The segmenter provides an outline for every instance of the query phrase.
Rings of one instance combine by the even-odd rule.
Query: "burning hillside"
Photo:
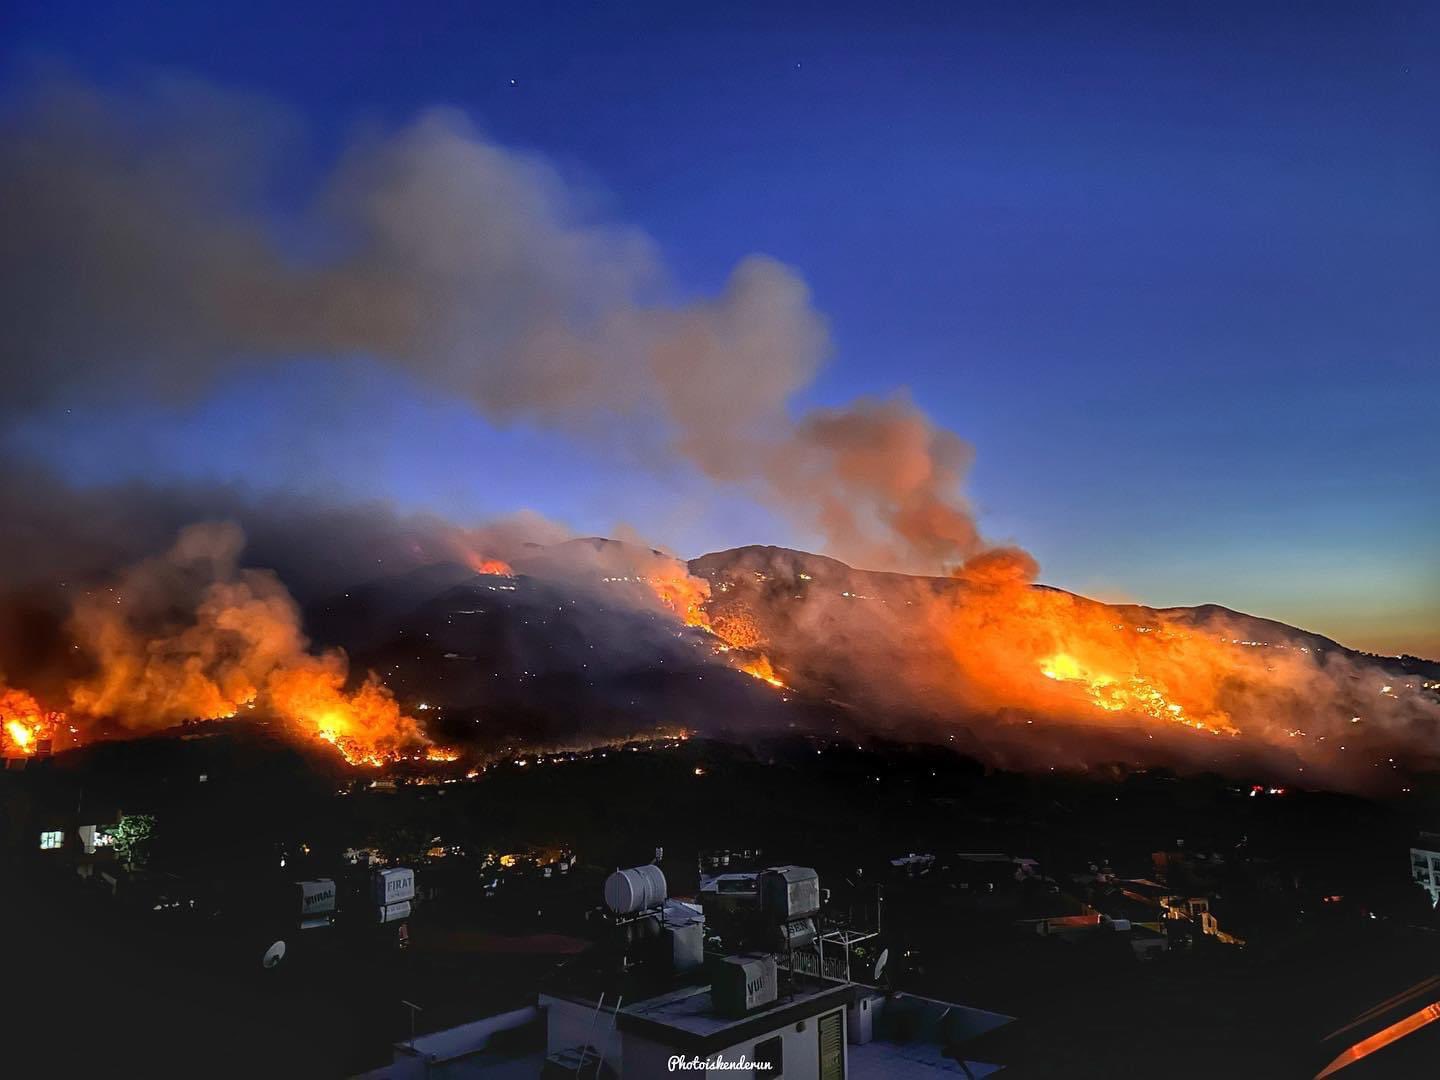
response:
[[[944,578],[856,571],[837,561],[776,548],[748,548],[695,559],[691,568],[713,585],[712,617],[717,628],[782,660],[799,689],[848,702],[862,711],[931,738],[963,741],[985,756],[1019,765],[1053,764],[1079,768],[1107,759],[1213,768],[1263,767],[1301,782],[1400,789],[1399,769],[1427,761],[1440,723],[1440,666],[1416,673],[1353,652],[1318,636],[1217,608],[1155,610],[1107,605],[1029,582],[1027,570],[1002,554]]]
[[[158,732],[192,720],[264,719],[297,738],[331,745],[353,766],[376,767],[399,761],[453,761],[461,751],[441,743],[456,736],[471,756],[482,756],[510,739],[523,746],[668,729],[675,717],[716,720],[743,700],[712,680],[718,669],[736,671],[780,689],[784,686],[763,655],[727,645],[707,624],[708,583],[691,575],[679,559],[639,546],[595,539],[541,544],[529,532],[443,530],[408,549],[414,570],[348,591],[316,607],[311,616],[329,643],[313,646],[300,607],[275,572],[242,566],[243,533],[234,524],[208,523],[184,528],[169,549],[116,571],[69,596],[59,626],[70,648],[44,665],[48,694],[8,687],[0,697],[7,755],[28,756],[98,739],[127,738]],[[704,706],[676,698],[712,674]],[[403,686],[415,705],[403,710],[391,684]],[[504,547],[515,565],[478,547]],[[456,555],[462,562],[432,561],[431,551]],[[359,650],[367,662],[353,668],[347,650]]]
[[[1440,719],[1432,676],[1398,674],[1326,640],[1225,611],[1115,607],[1030,583],[1024,560],[996,552],[944,578],[857,571],[838,561],[782,549],[741,549],[685,562],[642,546],[594,538],[553,543],[514,540],[504,554],[457,564],[430,563],[311,608],[324,645],[314,647],[301,625],[308,620],[275,574],[241,566],[242,536],[232,525],[186,529],[167,552],[130,567],[74,599],[65,624],[75,654],[62,693],[48,703],[14,686],[0,698],[10,752],[30,755],[41,745],[148,733],[190,718],[268,717],[296,737],[331,744],[353,765],[374,766],[402,759],[447,760],[482,748],[655,730],[676,723],[700,730],[810,725],[896,733],[958,744],[983,757],[1012,765],[1082,767],[1108,761],[1267,769],[1292,780],[1353,786],[1399,785],[1395,756],[1417,761]],[[770,702],[741,694],[721,674],[739,673],[779,691]]]
[[[311,653],[293,600],[275,575],[238,566],[243,539],[234,526],[206,525],[185,530],[168,552],[126,569],[109,585],[86,590],[75,603],[68,620],[78,672],[65,686],[63,708],[44,710],[29,693],[11,689],[0,700],[0,709],[12,744],[28,755],[60,731],[68,742],[152,732],[189,719],[230,718],[247,709],[274,718],[300,736],[329,742],[353,764],[376,765],[396,757],[422,755],[432,747],[426,735],[373,673],[351,691],[348,661],[337,649]]]
[[[630,227],[588,219],[590,203],[541,160],[498,146],[455,111],[429,110],[392,132],[375,132],[310,171],[304,194],[271,173],[270,114],[214,90],[185,105],[163,86],[123,95],[62,83],[39,87],[0,130],[0,210],[8,229],[0,264],[25,289],[4,294],[3,418],[43,424],[58,413],[101,416],[180,395],[222,394],[225,379],[264,385],[298,357],[318,361],[338,386],[379,373],[399,393],[461,406],[477,426],[522,427],[612,461],[692,474],[708,493],[755,497],[842,558],[903,573],[873,573],[784,549],[743,549],[686,563],[642,545],[578,539],[532,515],[475,528],[373,505],[317,507],[307,495],[141,487],[73,490],[33,461],[0,459],[0,664],[8,678],[6,740],[24,754],[46,739],[115,737],[252,709],[362,765],[425,754],[500,726],[600,723],[792,723],[803,708],[819,723],[905,729],[1012,764],[1080,767],[1114,758],[1224,766],[1244,755],[1323,782],[1366,784],[1394,756],[1428,756],[1440,723],[1432,687],[1297,631],[1279,640],[1242,616],[1117,608],[1038,586],[1033,558],[986,539],[963,494],[973,451],[900,392],[817,409],[809,392],[832,343],[799,273],[759,253],[742,258],[711,296],[668,284],[652,243]],[[321,426],[324,437],[386,429],[368,414]],[[421,725],[400,702],[444,702]],[[297,491],[333,489],[334,476],[302,476]],[[315,439],[310,419],[271,438]],[[281,214],[266,201],[274,190],[291,192]],[[363,461],[368,445],[335,454]]]

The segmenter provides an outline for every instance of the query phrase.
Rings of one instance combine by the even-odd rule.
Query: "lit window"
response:
[[[40,835],[40,850],[55,850],[61,848],[63,843],[63,832],[59,830],[43,831]]]

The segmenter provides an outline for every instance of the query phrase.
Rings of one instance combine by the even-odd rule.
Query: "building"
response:
[[[961,1044],[1011,1021],[1012,1017],[921,997],[801,976],[785,997],[736,1017],[717,1003],[712,985],[694,980],[633,1001],[581,997],[577,990],[540,993],[536,1005],[396,1044],[391,1065],[367,1075],[367,1080],[505,1080],[512,1077],[559,1076],[645,1078],[681,1074],[747,1077],[783,1076],[787,1080],[940,1080],[947,1076],[982,1078],[1001,1070],[994,1064],[964,1059]]]
[[[1410,852],[1412,875],[1413,880],[1427,892],[1433,906],[1440,905],[1440,834],[1422,833],[1419,840],[1423,847],[1411,847]]]
[[[802,1080],[877,1080],[965,1076],[978,1080],[999,1070],[999,1065],[965,1059],[963,1044],[1012,1020],[1005,1015],[896,992],[834,973],[850,969],[820,951],[825,940],[842,949],[848,933],[817,926],[822,896],[816,872],[800,866],[771,867],[743,877],[750,888],[703,889],[704,909],[669,899],[657,866],[617,872],[606,885],[606,902],[613,916],[613,935],[560,972],[533,1005],[394,1045],[391,1064],[366,1075],[368,1080],[502,1080],[514,1077],[644,1078],[691,1074]],[[884,960],[864,972],[876,982]]]

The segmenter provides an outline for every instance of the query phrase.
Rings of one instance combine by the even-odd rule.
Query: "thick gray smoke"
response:
[[[0,372],[11,412],[104,394],[197,394],[230,370],[297,356],[376,359],[466,401],[495,423],[526,422],[586,433],[649,430],[710,478],[751,491],[827,537],[832,551],[866,565],[933,570],[977,554],[985,547],[958,492],[971,456],[967,447],[900,398],[792,417],[789,401],[813,380],[829,348],[826,326],[797,273],[764,255],[744,258],[716,296],[674,303],[652,244],[636,230],[593,224],[582,211],[584,201],[542,160],[497,146],[454,110],[429,110],[398,131],[355,139],[296,207],[274,196],[291,169],[284,152],[291,126],[279,109],[192,84],[160,83],[131,98],[103,94],[72,84],[46,86],[9,120],[0,142],[1,318]]]

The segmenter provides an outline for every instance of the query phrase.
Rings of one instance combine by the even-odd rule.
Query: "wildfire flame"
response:
[[[65,720],[64,713],[44,710],[32,695],[23,690],[0,687],[0,719],[3,723],[3,734],[8,741],[21,755],[30,756],[36,753],[41,741],[53,738]]]
[[[731,647],[737,645],[718,632],[711,620],[708,609],[712,588],[707,580],[686,573],[670,576],[653,576],[641,578],[661,603],[681,620],[685,626],[702,630],[713,638],[712,651],[718,656],[722,656],[728,665],[741,672],[779,689],[787,689],[786,684],[778,678],[768,658],[763,653],[751,658],[731,654]]]
[[[754,660],[744,663],[737,669],[778,689],[786,689],[785,683],[778,678],[767,656],[761,655]]]
[[[1104,711],[1135,713],[1217,734],[1238,735],[1239,731],[1222,712],[1211,712],[1203,718],[1190,717],[1183,705],[1169,699],[1163,687],[1134,672],[1124,679],[1091,670],[1067,653],[1058,653],[1040,662],[1041,672],[1046,678],[1061,682],[1080,684],[1094,705]]]
[[[687,626],[713,632],[706,606],[710,598],[710,584],[703,579],[686,574],[677,573],[673,576],[648,576],[641,579],[649,587],[661,604],[672,612]]]
[[[467,557],[467,564],[472,571],[479,575],[514,577],[514,572],[511,566],[503,560],[487,557],[471,552]]]
[[[274,574],[239,565],[244,536],[233,525],[207,523],[183,529],[170,551],[126,569],[110,588],[89,590],[76,600],[69,629],[92,669],[69,687],[69,713],[106,732],[157,730],[189,718],[229,719],[248,708],[279,722],[296,735],[332,744],[351,764],[373,766],[404,758],[422,760],[433,744],[417,722],[403,712],[390,690],[371,672],[354,690],[348,658],[341,650],[312,651],[293,598]]]
[[[957,575],[959,588],[936,610],[937,623],[970,702],[987,709],[1018,708],[1064,721],[1095,722],[1094,711],[1216,735],[1236,736],[1242,733],[1232,716],[1237,694],[1246,684],[1269,685],[1276,681],[1264,666],[1275,661],[1246,654],[1228,642],[1176,622],[1161,612],[1143,611],[1143,618],[1117,619],[1117,609],[1062,591],[1031,586],[1024,567],[998,553],[979,571]]]
[[[376,767],[419,752],[430,743],[415,720],[402,712],[392,693],[372,673],[354,693],[344,691],[345,673],[334,664],[321,660],[274,672],[268,682],[266,697],[273,710],[303,732],[335,746],[351,765]]]

